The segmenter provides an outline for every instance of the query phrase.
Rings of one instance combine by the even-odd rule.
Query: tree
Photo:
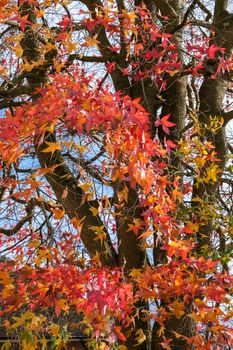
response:
[[[232,342],[232,278],[229,265],[232,257],[232,147],[224,129],[233,116],[231,109],[232,81],[233,15],[228,13],[228,0],[203,1],[167,0],[124,1],[120,0],[41,1],[31,0],[7,1],[1,0],[1,71],[0,106],[3,114],[0,119],[1,189],[1,254],[6,257],[2,259],[0,276],[2,305],[1,315],[20,312],[21,316],[6,321],[5,326],[9,332],[20,327],[23,347],[35,349],[39,341],[44,346],[44,338],[39,338],[42,330],[56,337],[55,347],[61,347],[66,324],[59,325],[47,320],[44,311],[54,309],[57,316],[74,312],[83,313],[82,322],[95,347],[129,349],[230,349]]]

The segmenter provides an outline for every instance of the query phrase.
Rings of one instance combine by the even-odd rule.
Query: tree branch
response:
[[[119,19],[120,23],[120,40],[121,46],[120,55],[125,58],[127,56],[126,41],[125,42],[124,26],[123,19],[121,18]],[[125,11],[126,11],[125,4],[124,5],[124,0],[117,0],[117,5],[119,14],[122,14],[124,10]]]
[[[90,204],[86,200],[83,204],[83,197],[85,194],[79,186],[77,181],[65,163],[64,159],[59,151],[54,152],[53,156],[49,153],[42,152],[48,145],[43,141],[55,142],[55,135],[47,132],[44,137],[42,144],[39,136],[35,141],[35,146],[38,159],[42,167],[46,168],[57,165],[52,173],[47,173],[45,176],[48,182],[52,188],[58,200],[64,208],[66,213],[70,219],[77,219],[80,221],[81,233],[81,238],[89,254],[93,257],[98,251],[100,260],[103,265],[112,266],[116,266],[117,255],[112,245],[111,240],[106,228],[102,229],[106,237],[103,245],[96,238],[92,228],[98,226],[105,226],[99,216],[93,216],[90,210]],[[62,198],[65,188],[68,192],[66,198]]]
[[[161,11],[162,15],[165,15],[170,17],[170,19],[173,19],[178,17],[178,15],[176,11],[174,9],[167,1],[168,0],[154,0],[154,3],[157,8]]]
[[[75,60],[78,60],[83,62],[96,63],[105,63],[106,61],[115,62],[116,62],[116,57],[112,57],[112,59],[106,59],[105,57],[99,56],[85,56],[77,54],[71,54],[68,59],[66,63],[67,65],[67,62],[71,63]]]
[[[193,1],[189,7],[188,8],[185,14],[184,15],[182,22],[172,30],[171,34],[172,34],[179,30],[183,28],[187,22],[188,17],[193,10],[194,10],[196,3],[197,5],[198,0],[193,0]]]
[[[25,223],[29,222],[30,223],[32,219],[33,213],[34,208],[36,203],[35,203],[34,199],[31,199],[25,209],[27,214],[24,218],[21,219],[13,228],[9,229],[0,228],[0,233],[5,235],[7,236],[11,236],[15,234],[23,227]]]
[[[197,2],[197,3],[200,9],[207,14],[206,19],[204,20],[208,21],[213,16],[210,10],[199,0]]]
[[[224,121],[224,126],[230,121],[233,119],[233,110],[232,110],[228,112],[223,113],[225,112],[222,112],[221,116],[223,117]]]
[[[221,13],[224,11],[226,11],[228,4],[228,0],[215,0],[214,17],[214,21],[217,22],[218,22],[219,19],[221,19]]]

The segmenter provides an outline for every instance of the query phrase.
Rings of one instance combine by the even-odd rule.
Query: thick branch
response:
[[[120,23],[120,40],[121,46],[120,55],[125,58],[127,56],[126,41],[125,42],[124,26],[123,19],[121,18],[119,19]],[[126,11],[125,4],[124,5],[124,0],[117,0],[117,5],[119,14],[122,14],[124,10],[125,11]]]
[[[183,17],[183,19],[181,23],[176,27],[172,30],[172,34],[181,29],[186,25],[189,15],[191,14],[194,9],[196,4],[197,4],[198,0],[193,0],[193,1],[189,7],[188,8]]]
[[[221,17],[221,13],[224,11],[226,11],[228,4],[228,0],[215,0],[214,17],[214,21],[217,22],[218,22],[218,21]]]
[[[48,147],[44,141],[41,145],[39,139],[37,139],[35,145],[39,162],[43,168],[47,168],[56,165],[53,173],[47,173],[45,176],[53,190],[58,200],[63,206],[67,215],[68,215],[70,219],[76,219],[81,220],[80,224],[81,228],[81,238],[87,250],[92,257],[98,252],[100,260],[104,265],[112,266],[116,265],[116,253],[112,245],[110,237],[106,229],[103,229],[106,239],[102,245],[100,241],[98,241],[92,228],[97,227],[104,226],[99,216],[93,216],[90,210],[90,205],[87,201],[83,202],[84,193],[78,185],[77,181],[73,176],[69,169],[66,165],[61,153],[57,151],[53,154],[43,152],[43,150]],[[45,140],[54,142],[55,138],[53,134],[47,133],[45,136]],[[68,192],[66,198],[62,198],[65,188]]]

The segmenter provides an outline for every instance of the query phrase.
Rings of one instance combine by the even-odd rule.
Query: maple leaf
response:
[[[145,238],[150,237],[154,234],[153,233],[152,231],[147,231],[145,232],[138,237],[141,238]]]
[[[117,194],[120,204],[122,202],[127,202],[128,198],[128,191],[129,191],[127,187],[126,186],[122,189],[124,190],[119,191]]]
[[[211,164],[211,165],[206,171],[207,178],[206,176],[205,181],[206,182],[217,182],[217,174],[221,173],[221,170],[217,164]]]
[[[174,127],[176,124],[172,122],[168,121],[168,119],[169,119],[171,115],[169,114],[167,115],[166,115],[160,119],[159,119],[155,122],[155,126],[162,126],[163,131],[167,134],[169,134],[170,133],[169,128]]]
[[[79,185],[78,185],[85,193],[89,191],[89,189],[91,189],[93,185],[93,183],[89,183],[85,182],[87,183],[79,183]]]
[[[54,62],[53,67],[55,68],[56,72],[60,73],[61,71],[65,66],[65,64],[55,59],[54,58]]]
[[[137,341],[136,346],[137,346],[143,343],[146,339],[146,337],[142,329],[138,329],[136,333],[134,334],[136,335],[135,340]]]
[[[18,16],[12,18],[12,20],[17,20],[15,21],[19,22],[20,27],[23,33],[24,32],[25,32],[26,25],[29,24],[33,24],[29,21],[28,20],[28,15],[22,17],[18,17]]]
[[[184,303],[180,302],[176,300],[177,301],[175,301],[170,305],[169,306],[169,307],[172,311],[176,318],[179,319],[185,314],[184,309]]]
[[[51,142],[45,141],[45,142],[48,146],[47,148],[42,150],[42,152],[47,153],[52,153],[52,157],[53,156],[55,151],[59,151],[63,149],[62,148],[59,142]]]
[[[82,23],[88,30],[88,31],[92,32],[96,25],[98,25],[98,21],[93,19],[87,18],[89,19],[84,19],[82,22]]]
[[[115,69],[116,65],[113,61],[112,63],[108,62],[110,63],[106,63],[107,72],[110,74],[114,69]]]
[[[118,338],[119,339],[122,341],[127,341],[127,339],[123,333],[121,332],[121,328],[120,326],[116,326],[113,330],[114,332]]]
[[[212,45],[208,48],[207,53],[210,59],[214,60],[215,58],[216,51],[217,52],[225,52],[225,48],[219,47],[214,46],[216,45]]]
[[[63,16],[62,17],[62,21],[58,22],[57,24],[61,26],[62,28],[62,32],[64,32],[71,23],[72,21],[70,17],[66,15],[65,15]]]
[[[100,207],[96,208],[92,206],[88,209],[92,212],[93,216],[97,216],[99,212],[99,208]]]
[[[135,235],[138,235],[138,233],[141,228],[141,223],[140,219],[134,219],[133,222],[133,224],[128,224],[128,228],[129,227],[127,231],[128,232],[133,231]]]
[[[16,53],[17,57],[21,57],[23,53],[23,50],[21,46],[19,45],[15,45],[17,46],[11,46],[11,47],[15,53]]]
[[[88,36],[85,40],[85,43],[82,45],[89,47],[93,47],[99,44],[99,41],[95,38],[97,37],[92,37]]]
[[[228,295],[232,281],[225,270],[220,269],[221,262],[228,262],[228,245],[232,231],[229,218],[218,204],[216,188],[211,183],[221,182],[217,156],[218,144],[211,141],[223,127],[224,120],[211,115],[204,128],[195,112],[189,111],[184,124],[192,120],[194,125],[183,133],[180,143],[175,132],[170,140],[164,140],[164,134],[168,134],[175,125],[172,121],[172,101],[177,95],[177,77],[183,80],[183,74],[202,76],[192,82],[202,89],[204,80],[206,94],[192,94],[193,106],[208,104],[206,116],[212,113],[211,99],[204,100],[202,95],[211,96],[212,78],[224,78],[233,68],[231,56],[225,61],[223,48],[212,45],[214,35],[207,33],[202,41],[191,25],[186,27],[187,33],[175,32],[171,35],[166,25],[162,29],[160,21],[170,21],[165,9],[156,24],[146,4],[119,10],[117,0],[106,0],[101,7],[94,0],[91,9],[78,10],[81,2],[76,2],[71,12],[77,22],[73,27],[66,1],[43,0],[39,9],[37,0],[19,0],[19,6],[15,6],[16,1],[0,0],[3,7],[0,17],[3,26],[1,47],[12,52],[9,56],[3,52],[0,70],[6,83],[1,85],[3,105],[14,106],[9,110],[4,108],[0,123],[0,194],[2,205],[0,216],[6,227],[1,228],[4,233],[13,222],[13,234],[25,213],[27,222],[15,235],[0,233],[0,248],[10,248],[10,255],[15,255],[12,265],[0,259],[1,316],[16,310],[27,304],[32,310],[39,306],[46,312],[46,307],[59,318],[61,311],[67,312],[75,307],[83,316],[82,324],[87,323],[87,332],[100,350],[107,350],[118,341],[124,342],[135,332],[134,341],[139,345],[147,340],[149,346],[150,334],[138,328],[134,320],[140,316],[140,310],[145,310],[142,322],[153,320],[160,326],[156,336],[164,349],[176,348],[181,341],[197,349],[208,349],[215,345],[224,348],[228,335],[229,305],[216,307],[215,303],[231,304]],[[206,231],[212,219],[222,225],[224,237],[217,232],[219,243],[226,236],[226,244],[218,262],[197,257],[196,244],[202,243],[200,251],[204,254],[214,254],[205,240],[213,238]],[[30,345],[24,341],[22,348],[30,350],[36,348],[34,333],[41,334],[38,317],[29,316],[24,322],[15,322],[31,340]],[[105,69],[89,69],[89,64],[77,64],[79,60],[96,61],[97,46],[106,57]],[[61,318],[61,327],[47,322],[46,330],[56,338],[54,345],[61,348],[64,332]],[[196,324],[194,337],[187,338],[175,332],[178,324],[182,324],[184,334],[189,334],[189,323],[184,316],[191,317]],[[149,111],[153,113],[168,110],[154,123],[165,133],[155,135]],[[20,87],[33,87],[31,94],[7,95],[10,89],[16,87],[19,80]],[[214,76],[205,76],[205,64],[208,59],[217,61]],[[155,265],[150,258],[150,266],[144,264],[144,254],[148,248],[155,251]],[[62,11],[67,14],[59,23],[60,30],[53,29],[53,21]],[[49,232],[48,219],[56,231],[55,241],[45,239]],[[156,310],[145,308],[149,300],[162,301]],[[104,80],[105,70],[113,74],[116,68],[120,73],[112,76],[113,84]],[[178,89],[177,109],[181,100],[187,100],[185,89]],[[60,158],[57,151],[69,150],[74,159]],[[44,135],[55,134],[60,142],[48,142]],[[103,176],[104,183],[93,176],[92,168]],[[71,170],[68,177],[64,178],[63,166]],[[186,50],[183,63],[177,51]],[[136,89],[128,89],[127,75]],[[65,212],[73,227],[62,220]],[[33,10],[33,23],[25,15]],[[29,34],[32,44],[27,51],[26,45]],[[201,191],[200,182],[205,182],[206,191]],[[113,62],[110,52],[121,59]],[[206,345],[204,332],[210,330]],[[78,59],[69,54],[78,50]],[[83,249],[82,243],[85,247],[84,257],[78,255]],[[17,25],[12,27],[10,21],[15,18]],[[48,346],[44,341],[40,343],[43,350]],[[65,201],[66,211],[58,204]],[[40,73],[48,84],[41,82]],[[49,26],[43,26],[44,16]],[[181,149],[176,153],[176,142]],[[118,350],[127,350],[121,344]],[[86,70],[94,72],[88,77]],[[45,175],[45,183],[39,180]],[[195,301],[198,295],[201,304]],[[185,205],[180,201],[184,197]]]

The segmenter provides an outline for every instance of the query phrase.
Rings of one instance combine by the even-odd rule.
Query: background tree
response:
[[[228,1],[171,0],[149,1],[48,1],[20,0],[19,2],[2,0],[1,5],[1,72],[0,105],[2,112],[0,135],[1,151],[1,252],[10,258],[1,262],[3,313],[17,310],[28,305],[31,310],[54,307],[58,317],[61,313],[82,312],[87,329],[99,346],[116,347],[117,339],[128,348],[153,349],[230,349],[232,338],[230,323],[231,281],[229,269],[232,247],[232,172],[231,159],[232,147],[224,129],[233,116],[231,109],[231,84],[233,33],[233,19],[228,10]],[[26,313],[12,325],[6,324],[11,330],[22,326],[28,331],[36,333],[45,328],[46,318],[35,321],[35,315]],[[60,334],[51,325],[45,330],[56,336]],[[32,337],[31,342],[35,349],[38,338]]]

